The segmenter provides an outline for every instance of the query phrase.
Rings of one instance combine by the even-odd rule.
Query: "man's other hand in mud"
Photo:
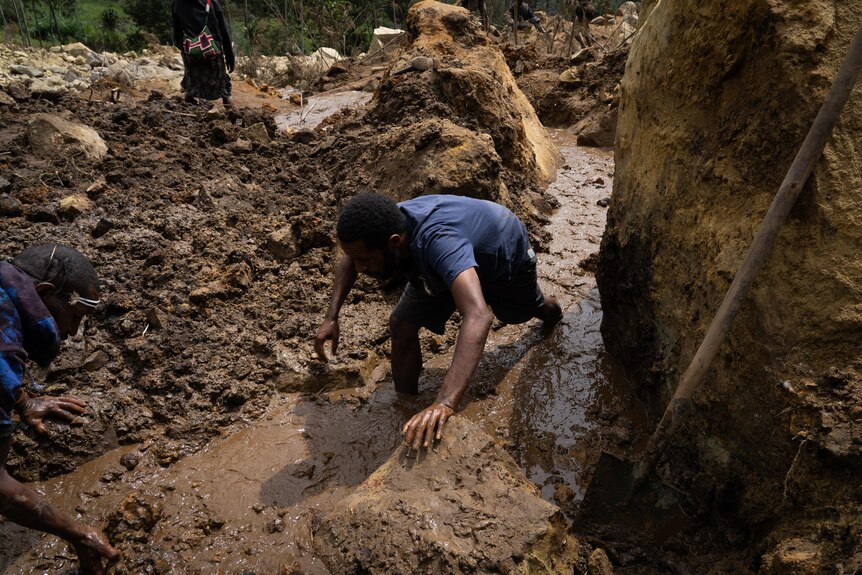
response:
[[[413,448],[418,449],[422,446],[429,448],[434,441],[442,438],[446,421],[455,413],[454,409],[443,403],[436,402],[430,406],[412,417],[402,429],[402,433],[405,437],[405,443]]]
[[[70,423],[74,422],[80,415],[86,412],[86,404],[82,401],[74,398],[64,397],[26,397],[19,400],[16,409],[21,421],[34,428],[37,433],[44,435],[48,433],[45,423],[46,418],[51,417],[63,420]]]
[[[328,360],[325,348],[326,341],[331,341],[331,347],[332,355],[335,356],[337,352],[339,337],[339,324],[337,319],[334,320],[326,319],[317,330],[314,340],[314,345],[315,351],[319,360],[325,362]]]

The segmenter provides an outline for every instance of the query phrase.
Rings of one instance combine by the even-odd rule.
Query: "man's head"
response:
[[[392,198],[377,193],[365,193],[354,197],[345,206],[339,216],[336,228],[339,241],[344,252],[354,260],[357,271],[378,278],[387,278],[392,276],[397,268],[397,255],[405,244],[406,218]]]
[[[56,322],[62,340],[76,333],[84,316],[92,312],[99,300],[99,278],[91,263],[83,254],[72,248],[56,244],[49,244],[29,248],[11,260],[11,263],[26,273],[34,279],[36,291]]]

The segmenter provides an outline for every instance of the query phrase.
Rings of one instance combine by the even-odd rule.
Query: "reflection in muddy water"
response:
[[[547,256],[540,258],[540,275],[551,291],[563,296],[565,318],[550,337],[533,348],[519,367],[518,376],[512,390],[511,434],[515,453],[529,479],[539,486],[545,498],[558,504],[571,516],[582,498],[596,462],[607,438],[619,445],[640,440],[645,423],[645,412],[637,402],[618,363],[605,349],[600,332],[602,313],[594,276],[587,271],[589,258],[598,252],[606,218],[605,213],[613,179],[613,157],[610,151],[577,147],[573,134],[563,130],[548,130],[559,149],[564,162],[549,190],[558,200],[561,206],[551,217],[549,228],[552,234]]]
[[[632,395],[621,367],[605,350],[600,332],[601,312],[597,290],[592,290],[588,297],[571,308],[562,323],[550,338],[532,350],[514,390],[513,434],[521,463],[530,479],[541,488],[544,497],[562,504],[568,499],[557,492],[560,483],[571,489],[574,502],[582,499],[589,476],[584,477],[597,459],[602,429],[608,423],[606,414],[618,412]],[[634,426],[642,426],[644,418],[636,407],[616,423],[623,432],[634,433]]]

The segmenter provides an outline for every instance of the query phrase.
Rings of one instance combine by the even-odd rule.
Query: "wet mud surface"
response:
[[[57,479],[38,484],[49,500],[78,513],[81,520],[105,528],[127,557],[117,573],[181,572],[194,573],[286,572],[327,573],[326,568],[313,554],[310,543],[313,515],[331,507],[370,475],[400,444],[400,426],[433,395],[448,366],[457,326],[452,324],[443,337],[425,336],[426,366],[419,399],[403,400],[393,392],[386,356],[386,318],[399,290],[359,289],[342,314],[342,357],[324,368],[311,362],[307,339],[325,306],[330,246],[325,243],[287,266],[260,257],[261,245],[251,251],[255,277],[293,292],[271,300],[273,330],[246,316],[243,332],[229,327],[232,316],[249,313],[242,302],[253,297],[239,286],[221,286],[196,304],[173,309],[167,329],[146,329],[147,317],[138,309],[152,307],[139,293],[109,278],[133,273],[115,265],[104,271],[114,301],[126,302],[120,318],[102,317],[64,351],[65,370],[47,376],[77,374],[83,385],[68,392],[112,406],[103,423],[111,442],[125,445],[102,456]],[[593,380],[612,386],[613,370],[597,336],[598,307],[590,268],[604,223],[602,199],[608,196],[613,167],[610,153],[575,148],[572,135],[560,130],[551,134],[565,158],[551,191],[561,206],[547,224],[554,238],[540,258],[539,271],[543,290],[557,294],[567,312],[562,324],[547,338],[538,325],[494,326],[482,363],[465,400],[463,414],[497,438],[509,450],[548,500],[564,506],[582,494],[587,461],[579,453],[591,452],[595,415],[606,411]],[[124,328],[136,354],[157,353],[155,361],[192,370],[187,390],[151,389],[133,401],[140,383],[130,376],[127,390],[111,389],[117,377],[110,373],[78,371],[75,367],[95,347],[114,349],[111,335]],[[4,573],[30,573],[34,569],[71,570],[74,558],[59,540],[4,524],[2,550]],[[177,341],[185,313],[235,337],[251,337],[259,365],[220,368],[218,361],[195,365],[207,350],[196,341]],[[216,193],[208,210],[191,198],[185,217],[216,208],[217,218],[248,218],[251,187],[239,182],[245,197]],[[188,129],[195,123],[171,112],[197,113],[170,99],[122,112],[135,122],[154,110]],[[299,220],[323,223],[331,213],[293,198],[279,209],[305,212]],[[260,154],[300,154],[304,147],[276,137]],[[205,377],[222,392],[202,403],[192,381]],[[152,413],[134,432],[116,403],[129,402],[128,414]],[[277,391],[326,379],[314,396]],[[253,377],[265,357],[272,357],[274,375]],[[100,420],[95,417],[76,432],[83,443]],[[16,460],[13,469],[38,473],[29,457]],[[169,287],[181,277],[195,277],[181,268],[161,280]],[[240,173],[251,157],[222,157]],[[218,305],[219,316],[205,304],[226,298],[238,310]],[[137,213],[166,215],[156,197],[153,205]],[[44,453],[46,463],[53,460],[48,443],[27,452]],[[288,280],[290,273],[304,273],[302,285]],[[557,365],[563,360],[577,360],[562,373]],[[134,230],[123,230],[122,241],[134,241]],[[255,181],[270,171],[256,164]],[[198,245],[208,254],[225,239],[213,246]],[[87,226],[80,218],[69,227]],[[179,265],[171,255],[169,270]]]

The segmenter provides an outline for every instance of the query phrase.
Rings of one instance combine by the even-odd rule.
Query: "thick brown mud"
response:
[[[65,510],[74,509],[82,521],[104,527],[127,556],[117,573],[328,573],[311,548],[311,534],[315,515],[325,512],[362,482],[400,446],[400,428],[409,416],[430,400],[450,361],[456,326],[451,325],[445,336],[424,342],[430,349],[418,399],[399,398],[393,389],[386,359],[368,353],[354,378],[344,377],[339,390],[327,383],[350,370],[351,361],[333,360],[320,377],[328,381],[303,381],[308,387],[322,390],[312,395],[276,394],[257,421],[166,467],[152,441],[123,446],[59,478],[36,484],[49,500]],[[551,133],[564,159],[550,191],[561,206],[546,222],[553,238],[539,262],[541,288],[558,296],[566,312],[563,320],[548,337],[536,323],[519,326],[495,325],[482,362],[463,405],[463,415],[481,426],[514,454],[528,477],[540,487],[544,497],[572,513],[585,488],[610,413],[627,412],[628,422],[619,433],[633,434],[642,422],[639,411],[625,402],[631,395],[613,360],[604,351],[598,329],[601,316],[591,266],[598,248],[613,169],[611,153],[575,147],[573,135],[558,130]],[[74,558],[61,541],[7,524],[0,527],[3,573],[62,572],[73,569]],[[344,355],[361,350],[348,340]]]

